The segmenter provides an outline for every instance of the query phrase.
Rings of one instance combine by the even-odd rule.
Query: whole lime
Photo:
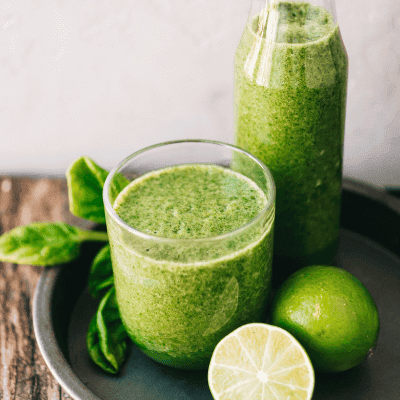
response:
[[[344,371],[353,367],[362,362],[367,354],[376,344],[379,332],[379,317],[376,305],[370,293],[358,279],[348,272],[338,267],[320,266],[309,266],[294,273],[281,285],[273,299],[271,313],[271,323],[288,331],[301,343],[307,352],[316,371],[327,372],[335,372]]]

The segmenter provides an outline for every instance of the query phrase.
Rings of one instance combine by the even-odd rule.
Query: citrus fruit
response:
[[[215,400],[276,400],[285,399],[307,400],[311,399],[314,387],[314,371],[308,355],[298,341],[289,333],[278,327],[260,323],[252,323],[243,326],[230,333],[219,342],[214,351],[209,365],[208,376],[209,387]]]
[[[353,367],[362,362],[370,349],[376,345],[379,329],[379,319],[377,307],[372,297],[366,288],[358,279],[348,272],[338,267],[318,266],[311,266],[302,269],[291,275],[280,287],[274,297],[271,308],[271,323],[288,331],[301,343],[309,355],[315,370],[325,372],[335,372],[344,371]]]

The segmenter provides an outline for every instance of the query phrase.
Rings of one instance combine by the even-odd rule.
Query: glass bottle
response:
[[[246,26],[235,54],[235,144],[259,157],[270,169],[276,183],[276,216],[274,250],[274,266],[275,282],[280,282],[292,272],[304,266],[316,264],[332,264],[337,249],[339,233],[343,151],[348,69],[348,58],[340,34],[333,0],[288,1],[284,0],[252,0],[250,11]]]

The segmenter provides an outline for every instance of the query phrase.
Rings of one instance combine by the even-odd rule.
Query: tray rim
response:
[[[40,351],[49,369],[58,382],[71,397],[76,400],[103,400],[94,394],[80,379],[64,356],[54,333],[51,310],[54,286],[63,267],[62,265],[44,269],[36,287],[33,302],[33,323],[35,335]],[[357,195],[368,198],[390,209],[400,215],[400,200],[394,196],[390,195],[384,188],[353,179],[354,178],[343,177],[342,189]]]
[[[74,371],[62,352],[54,333],[53,324],[51,316],[51,305],[54,287],[63,266],[61,265],[49,269],[45,269],[40,278],[36,287],[33,302],[33,310],[32,308],[34,330],[39,349],[49,369],[58,382],[71,397],[76,400],[103,400],[97,396],[85,385]]]

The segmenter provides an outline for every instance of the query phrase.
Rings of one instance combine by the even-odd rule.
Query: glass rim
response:
[[[103,191],[103,201],[105,209],[116,223],[121,227],[131,233],[144,239],[167,243],[173,243],[194,242],[198,243],[205,242],[222,240],[233,236],[246,230],[251,226],[257,223],[266,212],[271,208],[275,201],[276,193],[276,189],[274,180],[272,174],[266,165],[258,158],[252,154],[236,146],[218,141],[198,139],[183,139],[158,143],[141,149],[129,155],[115,166],[108,175],[104,184]],[[259,211],[257,215],[245,224],[233,230],[223,234],[208,237],[194,238],[170,238],[149,234],[139,230],[129,225],[118,216],[110,202],[109,195],[109,187],[112,179],[117,172],[127,163],[135,157],[143,153],[153,149],[170,145],[183,144],[185,143],[198,143],[215,145],[228,148],[238,152],[244,154],[255,162],[260,166],[266,177],[268,189],[269,189],[267,201],[264,207]],[[177,166],[182,164],[173,164]]]

